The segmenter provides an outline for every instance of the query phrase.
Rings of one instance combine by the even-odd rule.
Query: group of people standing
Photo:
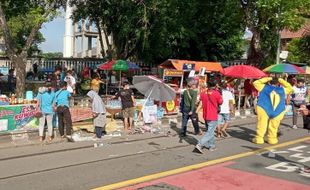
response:
[[[73,141],[71,134],[72,134],[72,120],[70,110],[70,98],[75,92],[76,79],[72,70],[68,70],[65,74],[64,70],[56,69],[52,75],[51,84],[44,87],[39,87],[37,98],[36,96],[38,110],[42,113],[39,119],[39,131],[40,141],[44,141],[44,133],[45,123],[48,127],[48,142],[52,141],[53,137],[53,123],[55,126],[56,116],[58,120],[58,126],[59,132],[62,138],[66,138],[70,141]],[[98,94],[98,88],[95,84],[92,89],[86,94],[90,99],[92,107],[92,112],[96,135],[97,138],[101,138],[103,132],[103,128],[105,124],[105,113],[106,113],[103,102],[101,98]]]
[[[181,136],[184,137],[187,135],[187,124],[189,119],[193,120],[192,121],[195,132],[195,135],[203,135],[199,127],[198,114],[197,114],[202,108],[204,122],[206,128],[206,132],[202,138],[196,146],[197,150],[202,153],[202,148],[206,146],[210,151],[215,150],[215,132],[217,129],[217,137],[224,137],[229,135],[226,131],[228,127],[228,123],[230,120],[230,116],[234,111],[233,107],[234,99],[232,92],[229,89],[226,83],[219,85],[217,81],[213,79],[210,79],[207,84],[207,86],[200,86],[200,94],[197,89],[198,85],[194,79],[188,81],[188,87],[183,93],[181,110],[182,114],[182,119]]]
[[[206,129],[206,133],[197,144],[195,148],[201,153],[203,153],[203,147],[207,148],[211,151],[215,150],[215,137],[226,137],[230,135],[225,131],[229,127],[230,116],[234,114],[234,96],[226,82],[220,83],[216,80],[211,79],[207,82],[207,86],[200,86],[200,90],[197,90],[198,84],[194,79],[188,81],[188,88],[184,91],[182,96],[181,111],[182,112],[181,137],[185,137],[187,132],[187,124],[189,119],[191,119],[194,127],[195,135],[202,135],[199,126],[198,112],[202,109],[203,117]],[[272,144],[278,144],[278,130],[281,121],[285,115],[287,105],[291,104],[293,107],[293,123],[292,128],[297,129],[297,115],[302,111],[303,115],[304,129],[310,129],[309,111],[306,106],[308,94],[308,90],[303,79],[299,79],[292,85],[284,79],[275,76],[271,77],[267,77],[257,80],[248,82],[251,87],[251,92],[256,91],[258,98],[257,105],[255,109],[257,113],[257,123],[256,134],[253,140],[254,143],[263,145],[265,134],[268,133],[267,143]]]

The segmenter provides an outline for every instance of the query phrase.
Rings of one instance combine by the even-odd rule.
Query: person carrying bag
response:
[[[184,104],[182,110],[182,127],[180,136],[185,137],[187,132],[187,124],[189,119],[191,119],[195,131],[195,135],[201,135],[201,133],[198,122],[198,116],[196,112],[197,104],[196,106],[197,97],[198,93],[196,89],[197,86],[196,81],[193,80],[188,83],[188,88],[183,94],[183,98]]]

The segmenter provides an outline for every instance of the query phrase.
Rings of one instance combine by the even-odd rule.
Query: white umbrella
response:
[[[133,84],[136,89],[147,97],[147,99],[151,98],[155,100],[157,100],[163,102],[174,100],[176,96],[176,94],[175,90],[161,80],[155,77],[151,76],[134,76],[133,79]]]

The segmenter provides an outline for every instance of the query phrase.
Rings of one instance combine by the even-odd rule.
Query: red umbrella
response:
[[[236,66],[231,66],[224,69],[223,68],[222,74],[226,76],[238,78],[250,79],[254,79],[261,78],[266,76],[268,75],[259,69],[255,67],[247,65],[234,65]]]
[[[115,60],[111,60],[109,61],[108,61],[98,66],[98,69],[103,70],[112,70],[113,65],[117,62]]]

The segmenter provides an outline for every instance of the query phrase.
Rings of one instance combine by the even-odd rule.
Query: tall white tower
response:
[[[63,57],[72,57],[74,53],[73,42],[73,22],[71,18],[72,14],[72,7],[70,7],[69,2],[69,0],[67,2],[66,8],[65,19],[65,29],[64,42],[63,53]]]

